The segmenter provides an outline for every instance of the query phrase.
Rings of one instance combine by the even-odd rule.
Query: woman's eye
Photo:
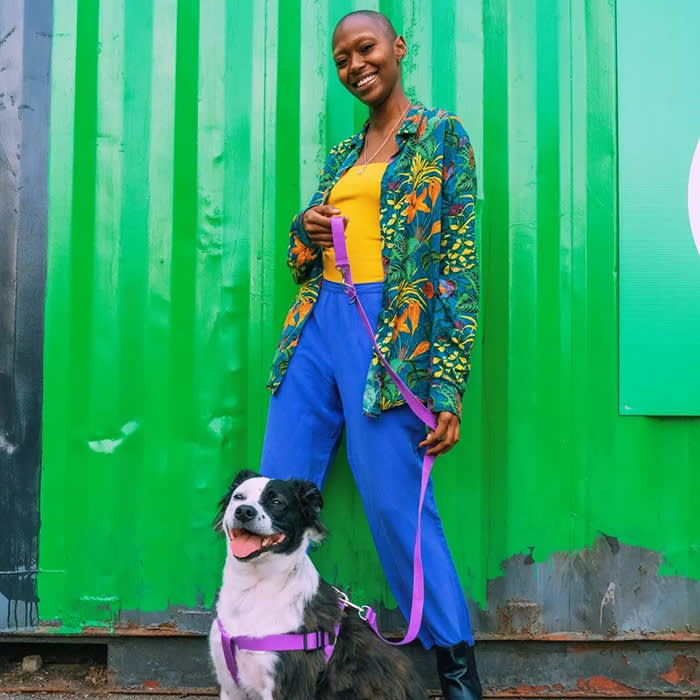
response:
[[[366,53],[370,51],[374,46],[374,44],[369,43],[362,46],[361,51],[361,52]]]
[[[346,60],[344,59],[338,59],[335,64],[337,69],[339,69],[343,67],[346,63]]]

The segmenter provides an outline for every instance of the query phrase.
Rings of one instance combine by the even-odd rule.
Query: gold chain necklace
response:
[[[369,159],[367,156],[367,149],[365,143],[364,154],[364,161],[362,166],[358,169],[357,173],[362,174],[368,165],[377,155],[380,152],[391,136],[395,135],[400,123],[402,122],[412,105],[410,102],[390,131],[387,136],[379,147]]]

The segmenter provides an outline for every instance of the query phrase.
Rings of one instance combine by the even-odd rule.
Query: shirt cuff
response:
[[[314,249],[317,247],[311,242],[303,225],[303,220],[304,214],[308,211],[309,207],[298,214],[293,221],[292,227],[294,232],[303,245]]]
[[[449,382],[436,380],[432,381],[431,386],[428,407],[433,413],[439,413],[445,411],[449,412],[457,416],[461,421],[461,393],[459,387]]]

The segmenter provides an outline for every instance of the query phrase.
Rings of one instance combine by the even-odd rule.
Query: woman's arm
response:
[[[294,281],[298,284],[302,284],[314,276],[314,272],[323,249],[312,245],[303,226],[303,217],[307,210],[305,209],[294,217],[291,227],[287,259],[287,263],[291,271]],[[318,196],[318,191],[312,199],[312,204]]]
[[[445,120],[441,228],[440,269],[432,329],[432,371],[430,406],[435,413],[448,412],[461,417],[461,399],[470,370],[469,358],[476,330],[479,293],[478,266],[475,237],[475,214],[476,180],[473,151],[468,137],[459,119],[451,115]]]
[[[319,273],[318,266],[323,247],[328,247],[330,243],[330,223],[328,223],[328,242],[323,236],[318,234],[319,224],[324,216],[330,216],[331,207],[320,206],[332,181],[337,168],[337,147],[330,151],[320,175],[318,187],[307,208],[298,213],[292,221],[287,259],[288,265],[297,284],[302,284]],[[308,232],[305,225],[309,226]]]

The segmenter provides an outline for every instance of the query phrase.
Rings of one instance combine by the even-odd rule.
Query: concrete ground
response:
[[[151,693],[145,694],[136,692],[132,693],[113,693],[101,694],[89,693],[85,694],[81,692],[69,694],[59,693],[37,692],[15,693],[4,693],[0,691],[0,700],[212,700],[213,695],[194,695],[186,693],[174,694],[167,694]]]

